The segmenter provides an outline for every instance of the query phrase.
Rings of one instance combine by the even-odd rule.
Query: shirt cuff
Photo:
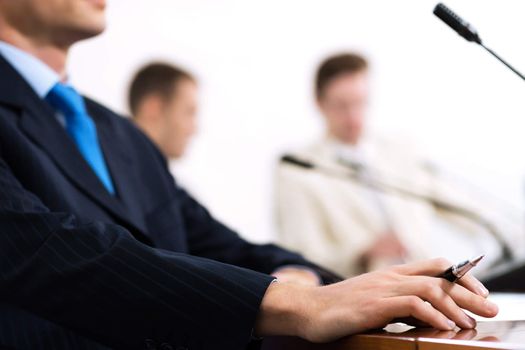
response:
[[[284,265],[280,267],[273,271],[273,273],[279,272],[279,271],[290,268],[303,270],[308,271],[312,273],[316,276],[319,285],[323,285],[324,284],[320,274],[314,269],[306,266],[293,264],[289,264],[291,265]]]

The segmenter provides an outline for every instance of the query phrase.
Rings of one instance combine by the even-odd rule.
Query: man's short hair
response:
[[[136,115],[138,108],[143,100],[150,95],[157,95],[168,101],[172,97],[179,82],[185,80],[196,81],[192,74],[179,67],[167,63],[159,62],[154,62],[142,67],[134,76],[130,85],[128,97],[129,108],[133,116]]]
[[[344,53],[332,56],[324,60],[319,67],[316,74],[315,83],[315,92],[317,99],[321,98],[327,85],[333,80],[338,77],[345,74],[351,74],[365,71],[368,67],[368,63],[367,59],[360,55],[355,53]]]

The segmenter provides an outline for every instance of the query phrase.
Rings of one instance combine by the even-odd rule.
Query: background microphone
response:
[[[306,169],[312,169],[316,166],[312,163],[298,158],[291,155],[285,155],[281,157],[281,162],[282,162],[295,165]]]
[[[336,169],[315,163],[293,155],[288,154],[281,157],[280,161],[303,169],[320,173],[330,177],[349,180],[353,181],[374,191],[387,194],[392,194],[418,201],[429,203],[438,209],[454,214],[458,215],[474,222],[485,228],[490,235],[497,241],[502,250],[501,258],[492,264],[495,266],[514,260],[512,250],[506,240],[504,235],[491,222],[480,215],[470,210],[441,199],[423,193],[419,193],[406,188],[392,185],[378,179],[370,178],[362,178],[361,173],[366,170],[362,167],[349,166],[346,164],[341,164],[351,171]]]
[[[504,60],[492,50],[484,45],[476,29],[466,21],[461,18],[446,6],[440,2],[434,9],[433,13],[461,36],[470,42],[474,42],[480,45],[496,58],[524,80],[525,80],[525,76],[518,71],[508,63]]]
[[[468,41],[477,43],[482,45],[482,41],[477,32],[469,23],[462,19],[445,5],[440,2],[435,8],[433,13],[444,22],[448,25],[460,35]]]

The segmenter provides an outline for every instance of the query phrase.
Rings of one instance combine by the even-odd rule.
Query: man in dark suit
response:
[[[250,244],[215,219],[172,179],[167,169],[165,160],[154,145],[131,124],[97,103],[82,97],[66,82],[65,65],[69,48],[77,41],[94,36],[104,29],[104,0],[0,0],[0,347],[22,349],[101,349],[109,347],[127,349],[244,349],[253,335],[297,335],[313,341],[326,341],[366,329],[383,325],[395,317],[413,316],[440,329],[450,329],[456,325],[469,329],[476,324],[459,307],[465,308],[485,316],[495,316],[498,308],[485,299],[488,293],[479,282],[470,276],[462,279],[462,286],[431,277],[446,267],[448,262],[437,260],[399,267],[322,287],[310,285],[314,276],[330,283],[331,275],[297,255],[274,246]],[[288,273],[282,269],[279,281],[268,275],[284,267],[294,276],[286,284]],[[297,281],[297,271],[305,272]]]

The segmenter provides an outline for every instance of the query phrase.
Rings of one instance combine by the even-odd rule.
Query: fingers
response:
[[[428,260],[392,267],[393,270],[401,274],[415,276],[415,275],[437,277],[452,265],[448,260],[441,258],[437,258],[435,259]],[[485,298],[489,295],[489,291],[484,286],[481,282],[471,275],[467,274],[460,279],[457,283],[463,286],[467,289]]]
[[[429,277],[418,276],[416,277],[409,277],[410,281],[403,286],[402,294],[407,295],[416,295],[422,299],[431,303],[434,308],[438,310],[448,318],[456,323],[460,328],[467,329],[474,328],[476,324],[475,320],[466,314],[461,308],[466,309],[474,313],[484,317],[492,317],[496,315],[498,311],[497,306],[488,300],[476,294],[457,284],[451,283],[445,280]]]
[[[481,316],[490,318],[496,316],[499,310],[496,304],[487,299],[476,294],[472,293],[464,287],[457,284],[451,284],[448,293],[458,306],[464,309],[466,309],[476,314]]]
[[[394,266],[392,269],[401,274],[408,275],[435,276],[437,276],[440,274],[452,265],[449,261],[443,258],[437,258],[402,265]]]
[[[424,302],[422,299],[416,296],[400,296],[384,299],[384,309],[391,319],[402,317],[413,317],[426,324],[428,324],[437,329],[444,330],[453,330],[456,326],[454,322],[448,319],[444,314],[437,310],[429,304]]]
[[[457,283],[461,285],[472,292],[485,298],[489,296],[489,292],[481,282],[470,274],[467,274],[461,278]]]
[[[446,281],[441,281],[434,278],[426,277],[420,277],[412,281],[413,285],[409,288],[413,288],[418,296],[424,300],[429,302],[433,307],[441,312],[449,319],[455,322],[461,329],[470,329],[476,326],[475,320],[466,314],[458,305],[453,297],[447,293],[449,288],[453,288],[455,286],[451,283]],[[458,291],[454,294],[462,298],[466,298],[465,294],[471,295],[484,301],[482,297],[473,294],[460,286],[456,286],[464,291]],[[479,300],[476,300],[479,304]]]

